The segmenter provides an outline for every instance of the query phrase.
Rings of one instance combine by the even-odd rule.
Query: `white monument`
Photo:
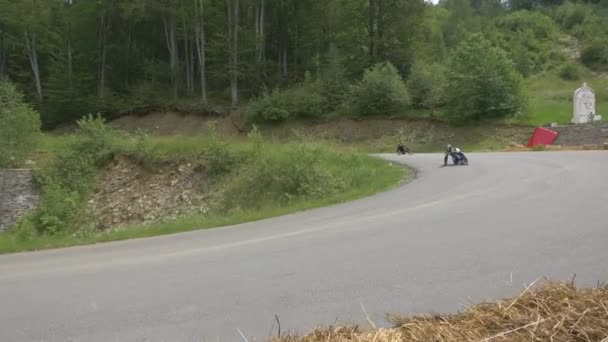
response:
[[[582,87],[578,89],[574,92],[574,96],[573,100],[574,106],[574,110],[572,122],[576,124],[588,123],[601,120],[601,116],[596,115],[595,106],[595,94],[593,90],[584,83],[583,83]]]

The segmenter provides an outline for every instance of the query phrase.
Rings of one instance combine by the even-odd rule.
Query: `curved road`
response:
[[[438,168],[442,155],[382,156],[395,161],[407,163],[418,169],[418,177],[407,185],[376,196],[336,206],[233,227],[154,238],[42,252],[0,256],[0,341],[166,341],[241,340],[236,329],[260,340],[275,332],[274,314],[279,316],[283,331],[294,328],[303,333],[318,325],[366,321],[361,309],[362,302],[374,321],[382,324],[386,312],[454,311],[471,302],[515,294],[540,275],[560,280],[570,279],[575,272],[580,285],[593,285],[608,278],[608,152],[553,152],[541,153],[470,154],[471,166]]]

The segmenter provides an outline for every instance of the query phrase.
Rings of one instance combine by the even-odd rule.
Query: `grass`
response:
[[[218,212],[205,216],[197,216],[183,217],[174,221],[143,226],[125,227],[104,232],[91,233],[76,231],[37,235],[23,235],[16,233],[0,234],[0,253],[6,253],[47,249],[147,237],[226,226],[264,219],[348,201],[367,196],[394,187],[402,180],[410,176],[411,172],[404,167],[393,165],[381,160],[351,151],[343,151],[342,156],[332,155],[331,149],[318,144],[319,149],[309,150],[320,155],[320,167],[340,179],[352,181],[340,191],[331,192],[328,196],[319,195],[294,197],[293,200],[285,200],[280,194],[267,197],[263,205],[250,205],[249,198],[229,200],[244,208],[223,212]],[[174,137],[150,138],[145,142],[147,151],[139,151],[133,137],[122,137],[123,152],[132,153],[154,153],[155,158],[167,158],[179,156],[181,158],[200,158],[201,149],[209,144],[208,138],[196,137]],[[294,149],[294,144],[278,145],[264,142],[260,158],[279,167],[292,161],[296,163],[303,161],[298,158],[285,160]],[[254,162],[250,160],[251,168],[245,168],[243,172],[254,178],[253,183],[239,181],[241,174],[222,176],[223,181],[236,187],[233,191],[256,192],[255,184],[265,180],[257,170]],[[38,155],[43,156],[46,161],[52,161],[51,156],[68,147],[75,138],[68,136],[49,136],[44,137],[46,144],[40,148]],[[230,149],[237,154],[251,152],[251,143],[229,142]],[[290,178],[276,181],[279,187],[277,191],[285,191],[280,186]],[[336,159],[331,165],[325,165],[331,159]],[[287,169],[286,174],[298,174]],[[229,186],[223,185],[227,191],[231,190]],[[307,150],[298,150],[304,154]],[[321,183],[330,186],[332,183]]]
[[[568,124],[571,122],[573,110],[573,94],[575,90],[581,86],[583,82],[587,82],[590,87],[593,88],[596,94],[596,109],[599,115],[608,116],[608,112],[604,112],[608,106],[608,78],[601,75],[597,75],[587,72],[580,80],[572,81],[565,80],[554,74],[546,74],[535,77],[528,81],[528,86],[530,98],[529,114],[507,121],[512,123],[536,126],[547,125],[551,123]]]

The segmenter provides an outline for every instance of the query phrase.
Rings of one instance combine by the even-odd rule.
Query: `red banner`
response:
[[[532,147],[540,145],[552,145],[558,135],[558,133],[554,131],[541,127],[535,129],[534,133],[529,142],[527,146]]]

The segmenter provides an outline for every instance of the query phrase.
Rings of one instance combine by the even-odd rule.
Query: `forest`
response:
[[[88,113],[100,113],[109,116],[168,107],[205,108],[212,105],[233,109],[248,105],[247,113],[253,120],[276,121],[296,117],[316,117],[334,113],[385,114],[397,113],[409,107],[433,112],[437,109],[451,108],[460,115],[474,117],[510,115],[525,109],[526,91],[522,81],[552,71],[569,80],[585,71],[602,72],[608,64],[608,1],[568,2],[556,0],[442,0],[438,4],[415,0],[0,0],[0,78],[7,78],[26,94],[26,98],[41,114],[43,125],[49,127],[76,120]]]

